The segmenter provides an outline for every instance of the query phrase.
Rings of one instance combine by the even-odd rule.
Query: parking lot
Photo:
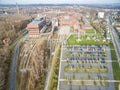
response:
[[[61,56],[59,76],[58,89],[61,90],[115,90],[114,83],[105,81],[106,80],[114,80],[113,75],[112,67],[111,56],[110,50],[109,46],[103,45],[96,46],[94,45],[85,45],[81,46],[77,45],[63,45],[62,47],[62,51]]]

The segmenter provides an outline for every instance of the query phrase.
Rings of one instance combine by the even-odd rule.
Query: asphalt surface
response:
[[[10,86],[9,90],[16,90],[16,64],[17,56],[19,48],[19,43],[15,46],[14,53],[12,63],[12,67],[10,75]]]
[[[71,50],[72,49],[67,50],[68,49],[63,49],[62,51],[63,53],[61,54],[62,56],[61,64],[62,64],[60,68],[59,85],[58,90],[115,90],[114,84],[113,82],[109,82],[109,85],[107,86],[101,86],[87,85],[83,86],[85,85],[68,85],[70,84],[66,85],[63,80],[62,82],[61,80],[63,79],[64,81],[64,77],[66,76],[68,77],[72,77],[74,76],[78,78],[83,77],[81,78],[86,77],[88,77],[88,73],[92,78],[97,77],[98,74],[101,74],[99,75],[109,78],[107,79],[111,81],[114,80],[112,66],[110,48],[108,47],[103,47],[102,49],[98,50],[98,52],[105,48],[106,48],[106,51],[105,52],[107,53],[107,57],[106,55],[105,60],[109,60],[109,63],[104,65],[107,67],[108,68],[108,72],[107,73],[101,72],[100,73],[98,72],[94,73],[96,72],[91,72],[87,73],[87,72],[82,73],[78,72],[80,73],[76,72],[66,72],[64,71],[64,67],[67,66],[67,63],[65,63],[66,58],[64,61],[64,59],[65,53],[64,52],[67,51],[71,51]],[[92,65],[92,66],[97,67],[100,65],[95,63],[93,64]],[[80,48],[76,48],[76,51],[74,48],[74,50],[72,50],[72,52],[77,52],[77,50]],[[73,59],[72,64],[76,65],[76,61],[74,60]],[[87,66],[90,64],[85,64],[83,65]],[[92,52],[96,52],[97,54],[97,51],[90,51]],[[103,66],[104,64],[103,62],[102,64]],[[98,46],[97,49],[99,49]]]
[[[108,17],[109,21],[109,26],[112,38],[113,42],[117,55],[119,62],[120,60],[120,44],[118,36],[113,26],[112,25],[112,21],[110,16]]]

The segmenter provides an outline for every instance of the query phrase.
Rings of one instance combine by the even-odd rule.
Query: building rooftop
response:
[[[34,19],[30,24],[35,25],[37,25],[43,21],[45,19],[42,17],[38,17]]]

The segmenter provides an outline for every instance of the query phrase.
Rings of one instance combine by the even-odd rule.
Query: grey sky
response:
[[[76,3],[79,4],[77,3],[82,4],[97,3],[101,3],[99,4],[104,3],[102,4],[107,3],[120,3],[120,0],[0,0],[0,4],[15,4],[17,2],[19,4],[38,4],[42,3],[47,4],[55,4],[68,3],[73,4],[71,3]]]

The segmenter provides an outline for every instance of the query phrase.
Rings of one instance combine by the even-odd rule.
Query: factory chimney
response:
[[[19,8],[17,3],[16,1],[16,6],[17,14],[19,14]]]

